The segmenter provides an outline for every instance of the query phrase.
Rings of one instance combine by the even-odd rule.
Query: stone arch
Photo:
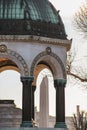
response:
[[[62,72],[62,76],[63,74],[62,78],[66,79],[66,71],[63,63],[59,57],[59,56],[52,52],[50,47],[48,47],[47,46],[46,51],[44,51],[38,54],[34,59],[31,66],[30,71],[30,75],[33,76],[34,74],[34,70],[36,66],[40,61],[40,59],[44,57],[49,56],[56,60],[60,67]],[[55,76],[54,77],[55,79]]]
[[[29,76],[29,72],[28,67],[25,61],[21,55],[20,55],[16,52],[12,50],[6,48],[8,47],[5,45],[0,45],[0,58],[8,58],[9,59],[15,63],[16,63],[16,64],[20,70],[21,76]]]

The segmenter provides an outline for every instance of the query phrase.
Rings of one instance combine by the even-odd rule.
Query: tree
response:
[[[78,55],[76,54],[77,51],[75,50],[75,52],[72,53],[72,52],[68,53],[68,57],[67,57],[67,75],[73,78],[73,81],[74,79],[77,79],[75,80],[75,84],[76,84],[76,80],[79,83],[78,81],[80,81],[80,87],[82,82],[82,86],[85,86],[87,88],[87,67],[85,68],[83,65],[81,61],[78,63],[79,65],[76,66],[74,66],[75,58],[76,58],[76,55]],[[78,59],[77,59],[77,62],[78,62]],[[81,64],[81,65],[80,65]]]
[[[85,0],[85,2],[83,4],[75,14],[74,19],[74,24],[77,29],[85,35],[83,36],[87,36],[87,0]]]
[[[77,113],[75,115],[74,113],[72,118],[73,124],[76,129],[77,130],[86,130],[87,126],[87,113],[83,111],[81,111],[83,112],[79,111],[79,106],[77,106]]]
[[[86,86],[87,84],[87,66],[86,69],[80,61],[81,66],[78,65],[78,67],[73,66],[74,60],[75,62],[77,50],[75,50],[73,54],[71,51],[68,55],[67,64],[67,75],[69,75],[73,77],[74,77],[74,79],[78,80],[85,84]],[[83,4],[75,14],[73,19],[73,23],[75,28],[76,29],[80,32],[82,32],[80,33],[85,35],[83,36],[87,36],[87,0],[85,0],[85,2]]]

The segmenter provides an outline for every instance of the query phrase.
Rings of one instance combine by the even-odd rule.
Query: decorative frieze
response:
[[[43,44],[49,44],[61,46],[65,47],[68,52],[71,46],[72,40],[73,39],[68,40],[67,38],[67,40],[52,38],[50,38],[38,36],[24,35],[0,35],[0,41],[7,41],[5,42],[9,41],[10,43],[10,41],[17,42],[31,42],[36,43],[37,42]]]
[[[62,69],[63,74],[63,78],[66,79],[66,70],[63,63],[59,57],[59,56],[52,52],[50,47],[47,47],[46,50],[38,54],[33,61],[30,69],[30,74],[32,77],[34,73],[34,69],[37,64],[38,61],[43,57],[49,55],[55,59],[57,60],[57,61],[60,65]]]

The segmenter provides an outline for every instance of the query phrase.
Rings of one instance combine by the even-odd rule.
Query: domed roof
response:
[[[58,38],[62,39],[66,39],[66,35],[63,23],[60,16],[57,11],[51,3],[47,0],[0,0],[0,35],[4,34],[8,35],[6,34],[24,35],[36,35],[48,37]]]

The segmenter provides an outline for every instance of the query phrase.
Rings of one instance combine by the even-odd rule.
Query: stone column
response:
[[[66,124],[65,123],[65,88],[66,80],[64,79],[56,79],[55,81],[54,79],[54,84],[56,91],[56,121],[55,128],[67,128]]]
[[[32,85],[32,117],[35,121],[34,112],[35,112],[34,109],[34,93],[36,89],[36,86]]]
[[[33,77],[21,77],[21,80],[23,84],[22,99],[22,122],[21,127],[32,127],[32,87]]]

